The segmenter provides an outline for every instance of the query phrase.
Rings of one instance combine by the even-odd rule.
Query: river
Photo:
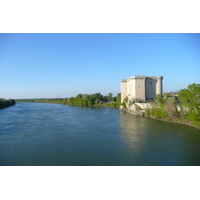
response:
[[[41,103],[16,103],[16,105],[0,110],[0,165],[3,166],[196,166],[200,166],[200,131],[185,125],[163,122],[139,116],[135,116],[119,110],[115,108],[91,107],[81,107],[55,104]]]

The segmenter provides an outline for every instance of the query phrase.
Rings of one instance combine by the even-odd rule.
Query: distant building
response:
[[[125,79],[121,80],[121,99],[122,103],[124,99],[126,96],[130,99],[128,100],[135,100],[144,101],[152,99],[158,94],[162,94],[163,92],[163,86],[162,82],[163,78],[162,76],[146,76],[142,75],[144,76],[132,76],[127,79]]]

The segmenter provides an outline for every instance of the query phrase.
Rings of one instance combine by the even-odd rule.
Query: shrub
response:
[[[157,107],[154,107],[151,111],[151,115],[152,115],[159,119],[162,119],[167,117],[167,113],[165,109]]]

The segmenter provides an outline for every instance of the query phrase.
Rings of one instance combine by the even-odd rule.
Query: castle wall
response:
[[[129,80],[127,84],[128,86],[127,87],[128,91],[128,95],[127,95],[129,98],[130,99],[134,98],[136,96],[135,87],[135,78],[134,80],[133,78]]]
[[[145,85],[145,92],[146,100],[152,99],[153,101],[153,99],[156,95],[157,81],[158,83],[157,79],[153,78],[146,78]]]
[[[146,100],[153,99],[158,94],[162,94],[163,87],[162,82],[163,77],[161,76],[146,76],[142,75],[144,76],[132,76],[127,79],[125,79],[121,80],[121,100],[122,102],[127,95],[130,100],[138,99],[139,100]]]
[[[162,81],[163,77],[162,76],[158,76],[157,79],[156,92],[156,94],[162,94],[163,92],[163,88]]]
[[[136,86],[135,79],[132,79],[131,84],[132,82],[132,94],[131,95],[133,96],[131,96],[134,100],[136,97]]]
[[[135,80],[135,85],[136,97],[134,98],[141,100],[145,100],[145,77],[143,76],[139,77],[136,77]]]
[[[121,80],[121,101],[122,103],[124,99],[127,95],[128,97],[127,90],[127,81],[125,80]]]

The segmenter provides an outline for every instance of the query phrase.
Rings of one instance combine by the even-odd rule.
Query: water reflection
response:
[[[122,136],[124,144],[124,151],[129,153],[124,155],[126,158],[128,154],[129,163],[126,165],[162,165],[166,166],[171,165],[200,165],[200,150],[198,147],[200,143],[200,132],[190,127],[183,125],[164,122],[154,120],[137,116],[133,116],[127,113],[121,113],[121,124]],[[124,159],[127,160],[127,158]]]
[[[200,165],[200,131],[187,126],[163,122],[137,116],[130,115],[129,113],[123,112],[113,108],[80,107],[51,104],[29,103],[22,103],[6,109],[0,110],[0,165],[60,165],[67,166],[72,165],[79,166],[92,165],[103,166],[146,165],[144,166],[155,165]]]
[[[143,163],[141,157],[145,156],[145,152],[144,152],[147,148],[149,144],[148,142],[150,139],[148,135],[149,134],[144,134],[142,133],[147,133],[147,127],[144,122],[144,118],[138,116],[134,116],[127,113],[122,112],[120,116],[121,118],[121,124],[122,136],[122,140],[124,143],[124,152],[124,160],[126,163],[126,165],[143,165],[146,163]]]

